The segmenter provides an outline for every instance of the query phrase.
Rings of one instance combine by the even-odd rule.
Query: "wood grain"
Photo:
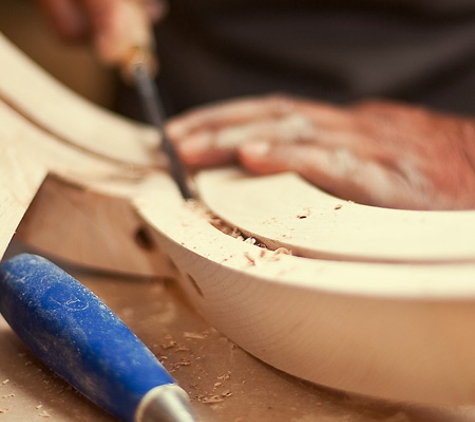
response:
[[[182,285],[194,304],[214,326],[252,354],[278,368],[314,382],[341,389],[396,400],[451,404],[474,403],[475,365],[472,358],[475,342],[467,333],[475,322],[475,307],[474,264],[410,264],[347,262],[311,259],[279,254],[226,235],[209,224],[208,217],[182,201],[173,183],[164,175],[144,186],[141,197],[136,200],[137,209],[160,232],[162,249],[167,251],[181,272]],[[161,200],[161,194],[168,197],[166,204]]]
[[[475,234],[475,211],[419,211],[390,209],[363,205],[343,200],[328,194],[304,181],[295,174],[289,173],[266,177],[256,178],[236,169],[220,169],[200,174],[195,180],[200,196],[210,209],[230,224],[259,239],[272,248],[287,247],[297,255],[315,258],[358,261],[387,262],[475,262],[475,250],[472,245]]]
[[[2,254],[28,208],[18,233],[25,241],[65,259],[105,269],[137,272],[143,275],[174,275],[172,260],[180,274],[176,276],[191,302],[214,326],[252,354],[278,368],[311,381],[331,387],[387,399],[454,405],[475,404],[475,337],[471,334],[475,323],[475,264],[471,241],[475,230],[473,212],[455,213],[414,212],[372,208],[344,202],[327,195],[290,174],[263,178],[251,178],[231,169],[201,173],[197,180],[203,203],[184,202],[174,182],[158,163],[160,154],[150,154],[157,146],[158,136],[155,130],[114,116],[66,90],[0,37],[0,121],[1,172],[0,177],[0,245]],[[265,241],[270,250],[224,233],[213,226],[207,206],[222,220],[239,227],[245,234]],[[281,246],[291,249],[294,255],[283,253]]]
[[[3,147],[0,156],[0,195],[0,256],[3,256],[20,222],[39,188],[46,176],[47,172],[45,168],[37,167],[29,169],[29,161],[14,149]]]
[[[64,142],[111,160],[116,160],[128,165],[147,166],[156,165],[158,138],[157,131],[147,126],[136,123],[115,115],[85,100],[58,82],[17,49],[0,33],[0,49],[2,60],[0,71],[0,99],[32,121],[37,126],[53,134]]]
[[[0,56],[4,64],[0,70],[0,148],[2,159],[1,181],[6,187],[2,192],[1,216],[2,220],[1,245],[3,254],[27,209],[27,213],[17,233],[18,238],[41,251],[75,263],[109,271],[132,273],[145,276],[170,276],[172,272],[160,253],[154,253],[155,244],[144,223],[130,205],[129,192],[133,191],[135,183],[159,164],[157,130],[118,117],[81,98],[54,80],[14,47],[0,33]]]

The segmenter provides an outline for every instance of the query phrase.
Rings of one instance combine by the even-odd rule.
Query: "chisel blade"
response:
[[[162,136],[161,148],[169,159],[169,167],[171,175],[177,184],[184,199],[190,199],[195,197],[188,183],[186,171],[175,146],[168,137],[165,128],[164,110],[160,96],[152,74],[145,63],[136,63],[133,68],[131,73],[139,95],[145,113],[149,123],[158,128]]]

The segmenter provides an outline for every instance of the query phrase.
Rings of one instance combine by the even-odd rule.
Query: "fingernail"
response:
[[[271,147],[269,143],[267,142],[256,142],[252,143],[245,144],[240,148],[241,152],[246,155],[254,157],[262,157],[267,156],[269,152]]]

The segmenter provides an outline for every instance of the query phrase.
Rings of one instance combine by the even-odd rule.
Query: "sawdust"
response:
[[[225,380],[225,381],[229,380],[231,376],[231,372],[229,371],[228,371],[222,375],[217,377],[218,380]]]
[[[210,396],[198,397],[198,401],[199,401],[204,404],[214,404],[224,402],[224,398],[218,395],[212,395]]]
[[[165,336],[165,341],[160,344],[161,347],[166,350],[174,347],[178,344],[177,343],[171,336]]]
[[[206,218],[211,225],[223,233],[234,238],[264,248],[268,247],[261,241],[253,237],[247,236],[237,227],[233,226],[226,222],[216,215],[202,202],[198,200],[189,200],[185,203],[194,212]]]
[[[233,392],[228,388],[226,388],[226,381],[230,379],[231,375],[231,371],[227,371],[222,375],[216,377],[217,380],[213,385],[211,392],[199,395],[196,395],[196,399],[201,403],[206,404],[215,404],[224,402],[229,397],[233,396]]]
[[[244,254],[245,258],[249,261],[251,265],[257,265],[261,261],[265,261],[269,262],[276,261],[280,260],[283,255],[292,255],[292,251],[284,247],[280,247],[274,250],[262,249],[257,253],[245,252]]]
[[[198,200],[190,200],[185,204],[191,208],[193,212],[197,213],[207,219],[208,222],[214,227],[223,233],[233,238],[258,247],[261,250],[253,251],[248,251],[244,252],[244,256],[248,262],[250,266],[256,266],[259,262],[266,261],[266,262],[279,261],[283,255],[292,255],[293,253],[290,249],[283,247],[272,248],[267,245],[263,241],[252,236],[248,236],[237,227],[231,225],[220,218],[216,215],[202,202]],[[300,214],[296,217],[300,219],[305,219],[311,214],[311,210],[306,209]]]
[[[199,363],[202,356],[195,356],[192,345],[198,346],[201,341],[209,337],[213,333],[209,329],[201,332],[184,331],[182,335],[186,342],[190,342],[189,345],[181,344],[170,334],[165,335],[160,343],[160,347],[166,351],[167,356],[159,356],[160,362],[166,366],[168,371],[172,374],[178,371],[186,370],[190,370],[197,374],[199,374],[202,369]],[[228,381],[231,377],[231,371],[227,371],[216,376],[209,389],[203,389],[199,388],[195,385],[188,385],[190,399],[206,405],[218,405],[233,396],[233,391],[229,388]],[[200,377],[195,375],[195,379]]]

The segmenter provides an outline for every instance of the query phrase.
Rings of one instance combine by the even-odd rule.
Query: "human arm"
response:
[[[169,125],[169,134],[176,142],[184,162],[191,167],[215,166],[238,161],[255,174],[268,174],[285,171],[295,171],[310,182],[344,199],[377,206],[414,209],[462,209],[475,208],[475,120],[436,113],[402,104],[376,101],[359,103],[348,107],[338,107],[306,100],[282,96],[270,96],[238,100],[202,108],[174,119]]]

